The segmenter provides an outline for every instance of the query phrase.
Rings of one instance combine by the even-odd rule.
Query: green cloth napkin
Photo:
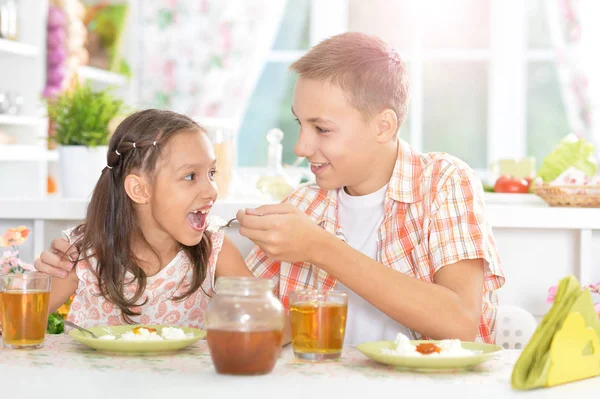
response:
[[[567,315],[573,312],[578,312],[584,319],[587,327],[593,327],[600,336],[600,322],[595,311],[591,294],[587,288],[582,290],[578,281],[574,276],[569,276],[560,281],[552,308],[543,318],[528,344],[517,361],[513,369],[511,384],[514,389],[525,390],[547,386],[548,374],[551,365],[550,354],[550,347],[555,333],[559,331]]]

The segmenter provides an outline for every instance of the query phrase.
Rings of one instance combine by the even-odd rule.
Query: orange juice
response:
[[[292,344],[295,353],[307,353],[317,355],[324,355],[337,354],[341,352],[343,346],[347,313],[348,308],[346,304],[331,302],[300,302],[290,305],[290,317],[292,332]]]
[[[224,198],[228,197],[230,193],[233,176],[233,171],[235,164],[235,144],[233,140],[227,140],[221,142],[213,143],[214,152],[217,159],[217,169],[218,173],[215,175],[215,179],[218,189],[219,197]]]
[[[17,290],[0,291],[0,314],[2,318],[1,322],[4,342],[5,344],[17,346],[34,346],[42,344],[45,338],[49,309],[49,303],[50,293],[47,291],[31,290],[27,291]]]

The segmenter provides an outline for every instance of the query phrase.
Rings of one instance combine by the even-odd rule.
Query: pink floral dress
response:
[[[223,243],[224,232],[212,232],[212,239],[213,249],[210,257],[205,280],[201,289],[182,301],[177,301],[170,299],[180,295],[192,279],[191,263],[184,251],[180,251],[164,268],[155,275],[147,278],[146,288],[142,297],[147,299],[146,304],[133,309],[142,314],[131,319],[142,324],[159,324],[202,328],[204,321],[204,313],[210,298],[214,293],[215,274],[217,259]],[[124,324],[120,309],[100,295],[98,284],[93,272],[98,265],[93,260],[88,263],[82,262],[77,265],[76,274],[80,281],[66,319],[83,327]],[[131,297],[135,293],[136,284],[131,284],[125,287],[125,292]],[[133,277],[129,272],[127,278]]]

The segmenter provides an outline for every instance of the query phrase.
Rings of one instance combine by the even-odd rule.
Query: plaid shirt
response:
[[[397,271],[432,284],[435,273],[443,267],[467,259],[483,259],[485,264],[483,302],[477,341],[489,343],[496,341],[494,336],[497,302],[496,290],[502,286],[505,280],[500,264],[491,228],[485,220],[484,203],[482,186],[473,171],[462,161],[443,153],[420,154],[416,152],[404,141],[400,140],[398,156],[384,201],[385,217],[378,230],[377,251],[377,261]],[[289,308],[289,293],[295,290],[315,288],[333,289],[337,282],[335,278],[317,267],[306,262],[288,263],[269,259],[257,245],[245,260],[256,277],[275,279],[276,291],[285,307]],[[343,239],[343,233],[337,217],[337,207],[338,195],[336,190],[326,191],[315,185],[305,185],[300,187],[285,200],[304,212],[321,227]]]

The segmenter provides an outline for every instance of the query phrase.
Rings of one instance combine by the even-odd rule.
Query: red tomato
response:
[[[501,176],[496,182],[494,186],[494,192],[501,193],[528,193],[529,189],[529,184],[527,180],[520,178],[516,178],[508,176]]]

